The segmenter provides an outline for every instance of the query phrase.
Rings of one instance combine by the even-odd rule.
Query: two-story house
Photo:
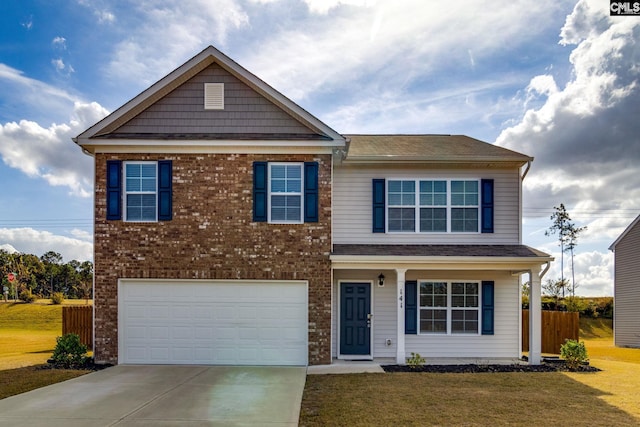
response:
[[[94,354],[97,362],[114,363],[299,365],[331,363],[332,359],[392,359],[402,364],[411,351],[430,358],[465,358],[469,360],[512,360],[520,357],[520,276],[528,273],[532,286],[532,307],[540,294],[540,269],[551,257],[521,244],[522,181],[532,158],[464,136],[341,135],[213,47],[204,50],[73,140],[95,159],[95,203]],[[531,310],[531,363],[540,362],[540,311]]]

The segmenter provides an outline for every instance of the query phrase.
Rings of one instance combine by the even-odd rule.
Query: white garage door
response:
[[[119,363],[140,364],[205,364],[228,365],[307,365],[307,333],[308,315],[306,282],[284,282],[129,280],[119,280]]]

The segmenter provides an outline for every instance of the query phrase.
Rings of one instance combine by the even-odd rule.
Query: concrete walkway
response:
[[[0,400],[0,426],[66,426],[188,426],[192,425],[225,426],[297,426],[306,373],[306,367],[156,366],[143,366],[119,365],[67,381]]]

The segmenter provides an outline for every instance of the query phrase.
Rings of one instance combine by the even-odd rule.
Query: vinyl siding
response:
[[[332,357],[337,357],[338,335],[340,282],[372,282],[372,308],[373,320],[372,324],[373,332],[371,344],[374,357],[395,357],[396,353],[397,310],[395,304],[396,297],[395,274],[384,270],[386,278],[384,287],[378,287],[377,278],[381,271],[351,271],[335,270],[334,275],[333,303],[332,312],[335,313],[332,323]],[[386,345],[386,339],[391,339],[391,346]]]
[[[495,335],[405,335],[405,350],[407,355],[416,352],[427,358],[461,358],[514,359],[520,357],[520,335],[519,278],[511,276],[510,272],[497,272],[413,271],[406,272],[406,280],[471,280],[475,281],[490,280],[495,281]],[[396,277],[393,271],[356,271],[334,270],[333,313],[339,313],[339,281],[372,281],[373,326],[372,349],[374,358],[396,358],[397,332]],[[336,314],[332,321],[332,357],[337,357],[339,321]],[[386,278],[384,287],[377,287],[377,277],[382,272]],[[391,339],[391,346],[386,345],[386,339]]]
[[[218,65],[213,64],[208,67],[118,129],[113,133],[178,134],[301,134],[309,135],[314,133]],[[224,110],[204,110],[204,83],[224,83]]]
[[[615,303],[614,318],[614,337],[616,346],[627,347],[640,347],[640,221],[615,245],[615,278],[614,299]]]
[[[407,280],[433,279],[438,280],[493,280],[495,284],[495,300],[494,335],[405,335],[405,342],[406,355],[415,352],[426,358],[465,358],[512,359],[520,357],[520,337],[521,331],[519,297],[519,278],[511,276],[509,272],[462,272],[418,272],[411,274],[407,273]]]
[[[520,244],[520,178],[518,169],[440,169],[403,165],[377,167],[342,164],[334,168],[334,243],[339,244]],[[372,233],[372,182],[373,178],[478,179],[494,179],[494,233]]]

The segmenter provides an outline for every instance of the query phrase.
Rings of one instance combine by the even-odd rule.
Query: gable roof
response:
[[[505,162],[523,165],[534,160],[532,157],[463,135],[346,135],[349,141],[348,152],[344,162],[378,162],[391,161],[448,163]]]
[[[94,151],[97,146],[108,144],[104,140],[106,136],[110,134],[137,116],[158,101],[214,63],[218,65],[302,124],[321,136],[323,141],[314,141],[314,145],[328,146],[344,146],[344,137],[289,99],[211,45],[145,90],[103,119],[72,139],[86,150]],[[126,145],[127,141],[109,141],[109,145]],[[170,139],[190,139],[183,136]],[[196,136],[192,139],[208,139]],[[134,137],[133,139],[146,139],[143,137]],[[152,143],[142,143],[147,146]]]
[[[611,245],[608,250],[614,251],[617,244],[640,222],[640,214],[621,234]]]

